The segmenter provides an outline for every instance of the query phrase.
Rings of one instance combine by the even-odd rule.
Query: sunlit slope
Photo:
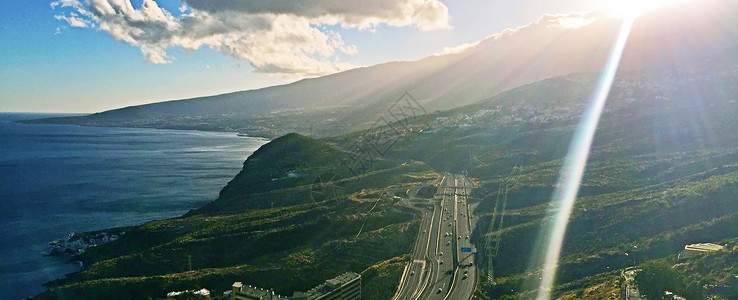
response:
[[[276,111],[341,107],[345,109],[335,116],[349,131],[368,127],[374,120],[372,115],[385,109],[405,91],[410,92],[429,111],[448,109],[469,104],[521,85],[557,76],[580,72],[596,72],[601,68],[616,36],[620,21],[600,12],[565,16],[544,16],[532,24],[492,35],[462,53],[441,55],[410,62],[392,62],[348,71],[318,78],[308,79],[285,85],[220,95],[123,108],[82,117],[49,119],[41,122],[112,126],[126,126],[248,131],[252,124],[241,119]],[[735,61],[735,57],[724,51],[735,45],[735,30],[738,26],[738,6],[730,1],[700,1],[694,4],[655,11],[641,17],[636,22],[624,55],[622,69],[637,69],[682,70],[702,65],[707,60]],[[280,127],[279,120],[275,120],[274,124]]]
[[[488,263],[485,239],[500,236],[500,248],[492,261],[496,286],[482,281],[481,292],[494,298],[509,294],[531,295],[524,282],[538,271],[527,269],[537,236],[547,215],[549,201],[571,137],[597,77],[597,73],[580,73],[532,83],[470,105],[410,120],[410,126],[424,130],[404,133],[371,172],[356,177],[340,164],[340,158],[364,132],[319,140],[292,134],[273,141],[254,154],[214,202],[179,219],[152,222],[132,229],[124,240],[101,246],[80,257],[89,268],[64,280],[57,292],[73,294],[117,290],[122,295],[161,295],[163,291],[190,288],[195,285],[223,290],[236,280],[267,287],[280,287],[285,293],[304,288],[347,269],[367,272],[367,299],[386,299],[399,279],[404,255],[410,252],[419,220],[387,196],[370,212],[385,187],[401,184],[428,184],[438,177],[436,171],[466,172],[480,183],[473,196],[478,205],[479,225],[470,239],[477,245],[479,266],[486,272]],[[581,287],[602,285],[602,291],[612,291],[612,276],[622,268],[677,254],[686,243],[729,241],[738,237],[738,141],[738,124],[738,65],[721,61],[680,70],[619,73],[602,118],[565,241],[555,295],[585,293]],[[349,187],[339,201],[314,201],[315,177],[328,174],[338,186]],[[514,178],[517,184],[508,191],[503,226],[488,229],[500,185]],[[324,190],[319,189],[319,199],[326,200]]]
[[[738,78],[738,65],[717,63],[679,72],[621,72],[617,77],[596,136],[589,162],[564,244],[556,295],[601,281],[597,277],[641,262],[677,254],[687,243],[716,242],[738,237],[738,139],[734,132],[738,127],[738,90],[734,84]],[[548,215],[550,199],[567,149],[580,115],[595,83],[595,74],[578,74],[548,80],[521,87],[476,104],[431,115],[422,120],[430,132],[409,136],[396,146],[388,157],[425,161],[436,168],[467,172],[479,180],[482,187],[474,193],[481,203],[477,213],[483,215],[473,238],[481,248],[486,238],[500,236],[501,246],[492,262],[497,285],[484,285],[485,292],[494,297],[511,294],[531,295],[524,284],[529,276],[538,276],[537,270],[528,270],[536,239]],[[499,187],[514,179],[518,183],[508,191],[503,227],[489,228]],[[480,251],[480,261],[487,262],[485,251]],[[336,143],[344,143],[344,138],[335,138]]]

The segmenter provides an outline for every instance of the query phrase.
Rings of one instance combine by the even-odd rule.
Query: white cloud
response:
[[[76,13],[72,13],[68,16],[60,15],[55,15],[56,20],[62,20],[68,23],[68,25],[72,27],[85,28],[89,27],[89,24],[87,20],[80,18]]]
[[[500,40],[505,37],[511,37],[525,31],[532,35],[539,34],[542,36],[547,36],[552,34],[552,32],[564,32],[585,27],[599,21],[614,18],[601,11],[590,11],[592,12],[561,14],[554,15],[550,14],[545,14],[536,21],[536,22],[515,28],[509,28],[495,34],[490,35],[478,41],[465,43],[455,46],[449,46],[445,47],[440,51],[433,54],[435,55],[455,54],[472,50],[481,43],[490,43]]]
[[[567,29],[574,29],[582,27],[590,24],[598,20],[590,14],[584,14],[572,13],[574,14],[562,15],[544,15],[539,22],[540,24],[542,21],[546,22],[549,27],[559,27]]]
[[[448,28],[448,10],[446,6],[437,0],[383,0],[361,1],[313,0],[259,0],[253,1],[231,0],[183,0],[187,5],[195,9],[211,12],[228,11],[235,11],[252,14],[285,14],[314,19],[319,19],[326,23],[365,29],[384,23],[394,26],[407,26],[414,25],[423,30],[428,30]]]
[[[303,1],[281,0],[242,1],[238,0],[185,0],[179,10],[182,14],[176,17],[152,0],[144,0],[140,9],[135,9],[129,0],[86,0],[83,5],[79,0],[59,0],[51,3],[52,8],[65,8],[67,12],[56,17],[73,27],[89,27],[105,32],[118,40],[139,48],[146,59],[153,63],[169,63],[173,59],[166,54],[169,47],[180,47],[188,51],[194,51],[204,46],[234,57],[249,61],[259,72],[310,75],[328,74],[357,66],[337,59],[339,52],[350,56],[358,51],[354,45],[347,45],[339,34],[327,29],[323,25],[336,25],[364,29],[371,29],[382,23],[394,26],[415,26],[420,30],[448,28],[448,12],[446,6],[436,0],[384,0],[364,2],[321,0],[307,0]]]
[[[454,54],[461,53],[465,51],[478,45],[482,40],[478,40],[480,41],[464,43],[456,46],[447,46],[445,47],[439,52],[434,53],[434,55],[439,55]],[[485,38],[485,39],[489,37],[490,36],[486,37]]]

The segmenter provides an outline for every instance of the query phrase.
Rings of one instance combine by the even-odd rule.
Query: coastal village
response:
[[[79,234],[73,232],[68,234],[65,239],[56,240],[49,243],[52,248],[44,255],[51,256],[64,254],[75,255],[83,254],[88,248],[118,240],[122,236],[127,233],[124,231],[111,232],[105,231],[94,232]]]

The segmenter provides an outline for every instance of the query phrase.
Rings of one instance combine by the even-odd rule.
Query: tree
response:
[[[662,299],[666,291],[679,291],[683,286],[679,273],[668,264],[662,261],[653,261],[643,264],[641,270],[635,276],[635,281],[641,294],[652,300]]]

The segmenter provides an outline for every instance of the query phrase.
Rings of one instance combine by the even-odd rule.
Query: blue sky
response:
[[[93,112],[126,106],[257,88],[291,82],[309,75],[292,72],[271,72],[268,67],[255,68],[249,59],[236,58],[234,54],[212,49],[206,44],[193,51],[186,51],[178,45],[166,47],[166,56],[171,62],[164,64],[156,64],[147,59],[139,48],[123,41],[118,41],[109,33],[98,28],[75,28],[54,16],[71,12],[69,8],[52,8],[49,1],[1,1],[0,9],[0,111],[45,112]],[[339,51],[323,60],[367,66],[390,61],[419,59],[440,52],[445,47],[479,40],[488,35],[533,22],[545,13],[564,13],[594,9],[592,1],[575,0],[563,1],[531,0],[513,1],[440,0],[448,9],[450,29],[420,30],[418,24],[394,25],[381,22],[371,29],[362,29],[341,23],[310,25],[324,32],[340,33],[342,43],[356,47],[356,52],[347,54]],[[157,4],[176,18],[183,14],[177,9],[183,4],[178,0],[156,0]],[[132,0],[133,8],[140,9],[143,0]]]

